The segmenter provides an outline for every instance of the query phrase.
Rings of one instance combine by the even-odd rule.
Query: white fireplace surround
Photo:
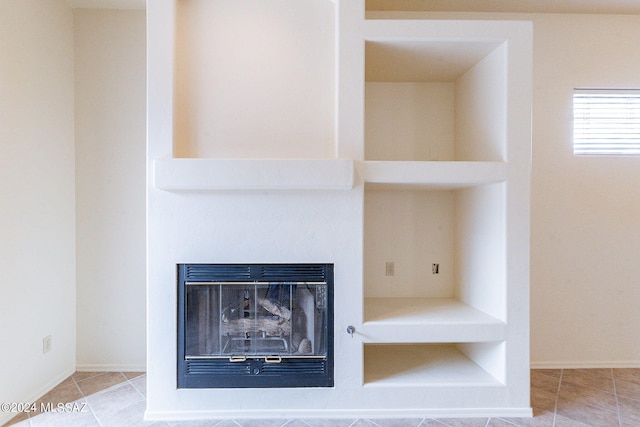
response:
[[[148,420],[227,418],[529,416],[529,188],[531,123],[531,24],[526,22],[430,21],[413,14],[370,13],[365,16],[364,0],[247,0],[155,0],[148,3],[148,161],[147,170]],[[176,334],[176,265],[182,263],[330,263],[335,265],[335,384],[334,388],[270,389],[177,389]],[[412,77],[396,75],[389,62],[412,68]],[[427,77],[422,67],[437,67],[440,75]],[[394,262],[395,274],[386,276],[385,262]],[[227,94],[216,79],[236,88]],[[439,263],[440,273],[432,274],[432,263]],[[263,138],[248,141],[251,131]],[[303,55],[306,67],[294,62]],[[410,102],[407,91],[418,95]]]

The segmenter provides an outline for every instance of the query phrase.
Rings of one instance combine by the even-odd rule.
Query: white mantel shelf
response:
[[[468,187],[505,181],[507,177],[507,164],[503,162],[451,161],[366,161],[358,164],[358,170],[364,181],[374,188],[399,187],[405,186],[410,187],[418,187],[428,189],[452,189]]]
[[[353,160],[337,159],[226,159],[192,158],[171,158],[169,159],[155,159],[154,164],[154,188],[170,191],[243,190],[348,190],[353,188],[354,176]]]

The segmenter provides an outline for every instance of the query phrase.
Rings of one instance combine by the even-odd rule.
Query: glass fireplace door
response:
[[[236,360],[253,357],[268,358],[269,362],[275,362],[280,357],[327,357],[326,335],[327,324],[326,283],[306,282],[279,282],[259,283],[225,282],[210,284],[196,283],[186,285],[186,358],[218,357]]]

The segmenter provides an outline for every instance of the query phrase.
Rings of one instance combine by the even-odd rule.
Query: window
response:
[[[575,89],[573,97],[574,119],[574,132],[573,139],[574,155],[589,155],[640,156],[640,90]]]

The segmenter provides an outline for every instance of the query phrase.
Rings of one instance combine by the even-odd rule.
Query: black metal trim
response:
[[[177,324],[178,328],[177,369],[177,388],[249,388],[334,387],[334,321],[333,317],[334,295],[334,264],[177,264],[178,290]],[[260,281],[323,281],[327,283],[327,300],[328,304],[327,317],[327,359],[317,358],[301,359],[283,357],[281,363],[267,363],[264,359],[256,358],[239,362],[216,358],[185,359],[185,329],[186,325],[185,300],[185,283],[189,281],[232,281],[249,283]]]

